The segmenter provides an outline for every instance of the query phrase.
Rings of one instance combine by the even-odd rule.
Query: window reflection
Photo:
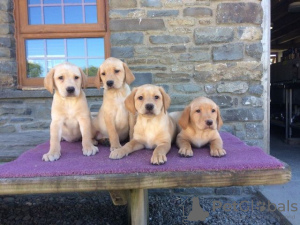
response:
[[[97,10],[96,6],[85,6],[85,19],[86,23],[97,23],[97,17],[94,15],[97,15]]]
[[[29,18],[28,16],[29,20],[29,24],[35,25],[40,24],[42,24],[41,8],[42,7],[30,7],[29,10]]]
[[[82,7],[80,6],[66,6],[65,9],[65,23],[68,24],[79,24],[83,23]]]
[[[40,4],[41,3],[40,0],[28,0],[28,4],[30,5],[35,4]]]
[[[46,4],[60,4],[61,2],[61,0],[43,0],[43,3]]]
[[[44,77],[45,77],[46,73],[45,67],[45,63],[44,60],[28,60],[27,63],[27,76],[31,78]]]
[[[44,7],[44,23],[47,24],[62,24],[62,14],[61,7]]]
[[[65,57],[64,40],[62,39],[50,39],[46,41],[47,45],[47,56],[50,57]]]
[[[68,57],[71,57],[85,56],[85,50],[84,39],[67,39],[67,53]]]

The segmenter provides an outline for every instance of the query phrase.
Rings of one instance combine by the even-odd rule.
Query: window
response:
[[[89,86],[93,86],[93,76],[95,76],[99,65],[110,55],[109,34],[106,23],[107,11],[107,2],[103,0],[15,0],[15,17],[16,29],[17,51],[18,73],[18,80],[19,88],[30,87],[43,87],[43,78],[51,68],[60,63],[66,61],[73,63],[82,68],[89,77]]]

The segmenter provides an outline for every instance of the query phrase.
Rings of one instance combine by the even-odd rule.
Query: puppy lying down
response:
[[[81,69],[74,65],[69,63],[62,63],[51,69],[44,79],[44,86],[51,94],[55,88],[51,111],[51,117],[52,119],[50,127],[50,149],[48,153],[43,155],[43,161],[54,161],[60,158],[61,152],[60,141],[65,140],[69,142],[73,142],[82,139],[83,154],[88,156],[96,154],[98,152],[98,148],[92,144],[92,130],[90,113],[85,95],[82,89],[87,83],[87,78]]]
[[[122,147],[111,152],[109,157],[112,159],[120,159],[135,151],[145,148],[154,149],[151,159],[151,164],[162,164],[166,162],[167,158],[166,156],[170,149],[172,140],[175,138],[176,126],[175,122],[168,114],[167,110],[171,102],[170,98],[161,87],[148,84],[134,89],[125,101],[125,106],[131,113],[136,114],[137,112],[137,119],[134,128],[133,135],[133,139]]]
[[[183,156],[189,157],[193,156],[192,146],[198,148],[209,143],[210,145],[210,156],[220,157],[226,155],[226,152],[223,148],[223,142],[220,136],[218,131],[223,124],[219,108],[213,101],[205,97],[198,97],[191,102],[184,110],[182,113],[175,112],[170,114],[178,121],[181,130],[177,136],[176,143],[179,148],[179,154]]]

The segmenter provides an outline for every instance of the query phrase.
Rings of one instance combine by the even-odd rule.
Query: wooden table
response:
[[[291,180],[291,171],[289,166],[284,163],[284,168],[264,170],[220,171],[175,172],[143,173],[117,174],[101,174],[95,175],[73,176],[42,177],[26,178],[4,178],[0,179],[0,195],[25,194],[48,193],[79,192],[86,191],[109,190],[114,204],[122,204],[128,202],[131,215],[131,224],[135,224],[140,225],[147,224],[148,218],[148,189],[161,188],[194,187],[215,187],[261,185],[282,184]]]

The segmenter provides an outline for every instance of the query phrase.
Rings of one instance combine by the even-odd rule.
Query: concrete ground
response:
[[[292,179],[289,183],[282,185],[277,185],[265,186],[260,190],[261,194],[265,196],[269,201],[276,204],[277,208],[279,207],[283,216],[293,225],[300,225],[300,145],[289,145],[284,143],[283,139],[284,135],[284,131],[277,128],[271,128],[271,136],[270,143],[271,155],[272,155],[288,164],[291,168],[292,172]],[[297,210],[294,207],[296,206]]]

